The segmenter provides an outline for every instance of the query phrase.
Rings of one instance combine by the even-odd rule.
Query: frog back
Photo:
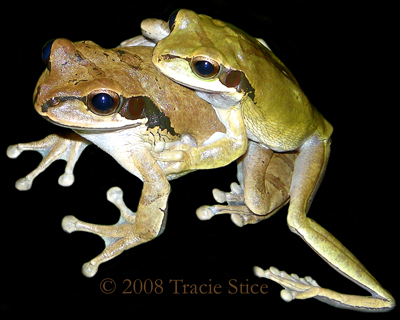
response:
[[[297,149],[308,137],[315,133],[321,136],[330,136],[332,129],[330,125],[310,102],[300,87],[296,79],[286,66],[267,48],[260,43],[251,42],[251,54],[246,63],[239,61],[240,67],[244,72],[249,83],[245,97],[241,101],[246,128],[263,144],[276,151],[288,151]],[[243,47],[249,46],[249,41]]]

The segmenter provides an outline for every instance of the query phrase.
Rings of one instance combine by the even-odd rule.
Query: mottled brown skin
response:
[[[154,103],[170,120],[171,126],[177,134],[190,134],[200,145],[216,131],[224,132],[225,129],[208,103],[198,98],[195,92],[179,85],[168,79],[155,69],[151,61],[152,48],[146,47],[131,47],[111,49],[104,49],[90,41],[79,42],[74,44],[65,39],[56,40],[60,48],[55,50],[49,62],[51,73],[47,68],[37,83],[34,96],[34,105],[39,114],[60,125],[76,129],[101,128],[107,129],[131,126],[129,122],[116,116],[110,117],[97,116],[87,110],[81,109],[80,119],[73,117],[67,118],[58,114],[54,116],[50,109],[43,113],[42,107],[45,103],[55,97],[86,97],[91,91],[102,89],[113,90],[125,97],[142,96],[150,98]]]
[[[65,39],[58,39],[52,45],[47,68],[39,79],[34,95],[34,105],[39,114],[53,123],[74,130],[51,135],[37,142],[25,143],[10,146],[7,151],[9,157],[16,158],[23,150],[35,150],[41,153],[44,157],[38,167],[25,177],[17,181],[16,186],[19,190],[29,190],[34,179],[52,163],[58,159],[67,160],[66,172],[59,178],[59,185],[68,186],[74,182],[73,169],[84,148],[93,143],[114,157],[116,161],[143,181],[143,188],[136,214],[127,208],[122,199],[122,190],[115,187],[110,189],[107,194],[108,200],[114,203],[121,212],[121,219],[115,226],[103,226],[82,222],[72,216],[65,217],[62,224],[65,232],[84,231],[100,235],[106,241],[106,248],[100,255],[84,265],[82,271],[86,276],[91,277],[97,272],[99,264],[111,259],[125,250],[153,239],[164,230],[168,197],[170,192],[170,186],[167,180],[173,179],[187,173],[166,174],[163,167],[164,163],[156,162],[153,156],[169,144],[172,149],[174,141],[181,141],[182,135],[190,135],[199,146],[217,132],[225,132],[225,128],[219,120],[213,108],[192,91],[171,81],[156,70],[151,62],[151,48],[139,47],[104,49],[89,41],[73,43]],[[265,186],[271,194],[271,208],[262,207],[265,210],[275,211],[288,200],[288,189],[294,162],[285,161],[286,165],[281,162],[282,157],[273,155],[268,149],[249,148],[249,162],[243,161],[244,170],[261,170],[261,174],[267,173],[273,183]],[[110,112],[102,113],[92,107],[90,102],[93,92],[112,94],[122,104]],[[242,215],[246,215],[249,224],[265,216],[257,216],[244,205]],[[135,109],[125,108],[125,102],[130,101],[143,102],[145,97],[147,103]],[[263,157],[272,158],[268,169],[263,165]],[[178,148],[185,147],[178,142]]]
[[[73,43],[65,39],[56,39],[51,46],[51,50],[46,69],[40,78],[34,92],[34,106],[38,113],[48,120],[60,126],[72,129],[69,133],[52,135],[38,142],[10,146],[7,152],[10,157],[17,157],[23,150],[37,150],[45,156],[38,168],[24,178],[19,180],[16,185],[21,190],[29,189],[34,178],[58,158],[68,161],[65,173],[58,182],[65,186],[72,184],[74,180],[72,170],[82,151],[92,143],[111,155],[120,165],[143,181],[142,193],[136,213],[127,208],[122,199],[122,191],[118,188],[111,188],[107,194],[108,199],[118,207],[121,213],[121,219],[115,226],[103,226],[82,222],[72,216],[65,217],[62,224],[65,232],[84,231],[100,235],[106,241],[106,248],[101,254],[83,266],[82,271],[86,276],[91,277],[96,273],[100,264],[111,259],[128,249],[151,240],[163,232],[165,226],[168,198],[170,191],[169,181],[188,172],[166,175],[158,162],[154,159],[153,154],[161,151],[168,143],[181,139],[182,135],[189,135],[200,145],[213,134],[218,131],[224,132],[225,128],[220,122],[211,106],[198,97],[194,92],[176,84],[159,73],[151,63],[151,48],[144,47],[105,49],[89,41]],[[109,95],[114,102],[112,108],[105,110],[98,109],[93,102],[93,97],[100,93]]]

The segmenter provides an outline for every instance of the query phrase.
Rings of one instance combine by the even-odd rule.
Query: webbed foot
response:
[[[121,189],[117,187],[112,187],[107,193],[107,199],[115,205],[120,210],[121,214],[119,221],[116,224],[107,226],[87,223],[79,220],[73,216],[66,216],[62,221],[62,226],[63,230],[69,233],[77,231],[84,231],[99,235],[105,242],[106,247],[102,253],[98,256],[83,265],[82,270],[83,274],[87,277],[93,277],[97,272],[99,265],[115,257],[124,251],[141,243],[145,242],[135,228],[136,214],[127,208],[123,200],[123,193]]]
[[[270,267],[270,269],[264,270],[259,267],[254,267],[253,270],[256,276],[260,277],[264,277],[273,281],[283,286],[285,288],[281,292],[281,297],[284,301],[289,302],[295,299],[305,299],[314,297],[317,295],[321,288],[317,283],[317,282],[310,277],[309,276],[302,278],[295,274],[288,275],[285,271],[281,271],[274,267]]]
[[[163,170],[166,175],[177,174],[187,171],[191,171],[190,161],[190,156],[188,152],[189,148],[197,147],[197,142],[191,135],[187,134],[183,134],[181,139],[171,142],[159,142],[155,144],[150,150],[153,157],[158,163]]]
[[[61,159],[67,161],[64,174],[59,177],[58,183],[63,186],[69,186],[73,184],[74,180],[73,169],[83,150],[91,143],[73,132],[65,132],[60,134],[52,134],[39,141],[28,143],[21,143],[7,147],[7,156],[10,158],[16,158],[24,151],[38,151],[43,157],[43,159],[35,170],[34,170],[26,176],[18,180],[15,185],[18,190],[28,190],[30,189],[35,178],[55,161]]]
[[[228,192],[224,192],[218,189],[214,189],[213,192],[214,199],[219,203],[227,202],[227,205],[202,206],[196,210],[197,217],[201,220],[208,220],[216,215],[225,214],[231,214],[231,219],[235,225],[241,227],[247,224],[254,224],[269,217],[269,215],[258,215],[254,213],[246,206],[244,196],[244,192],[242,187],[238,184],[234,182],[230,186],[232,191]]]

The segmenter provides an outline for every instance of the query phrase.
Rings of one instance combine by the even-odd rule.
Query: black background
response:
[[[84,221],[100,224],[115,224],[120,212],[105,198],[109,187],[118,186],[124,190],[126,204],[135,211],[142,185],[139,180],[125,171],[109,156],[92,146],[84,152],[75,169],[75,184],[68,188],[58,186],[57,180],[66,162],[58,161],[36,179],[30,191],[20,192],[14,188],[15,181],[33,170],[42,158],[38,153],[25,152],[16,160],[7,158],[5,152],[7,145],[38,140],[59,129],[39,117],[32,106],[33,89],[43,69],[40,56],[43,44],[49,39],[63,37],[76,41],[90,39],[104,47],[115,47],[122,41],[140,33],[140,20],[150,17],[167,19],[173,10],[183,7],[232,23],[254,36],[264,38],[278,57],[289,67],[312,102],[334,127],[332,151],[327,173],[308,214],[333,234],[354,253],[383,286],[398,298],[398,269],[397,210],[398,172],[396,123],[398,104],[396,97],[398,81],[395,69],[396,61],[391,55],[395,41],[391,7],[353,4],[334,1],[254,1],[234,2],[225,0],[194,3],[155,0],[144,4],[114,2],[86,5],[83,1],[34,5],[11,4],[3,13],[2,28],[2,155],[1,290],[0,312],[10,314],[78,314],[99,312],[134,318],[143,312],[148,316],[159,314],[191,317],[195,315],[214,316],[218,312],[226,316],[242,313],[249,317],[295,316],[299,314],[312,317],[324,314],[371,317],[375,316],[336,309],[313,299],[286,303],[279,296],[281,287],[271,281],[255,277],[251,269],[255,265],[265,268],[272,266],[302,276],[311,275],[321,286],[342,292],[364,295],[368,293],[342,277],[321,260],[300,238],[289,231],[286,222],[287,206],[271,219],[239,229],[224,215],[205,222],[197,219],[194,211],[201,205],[215,203],[210,192],[214,186],[226,191],[236,175],[235,163],[225,168],[194,173],[172,182],[167,229],[159,238],[133,249],[102,265],[94,278],[88,279],[81,274],[81,265],[99,254],[105,247],[100,237],[82,232],[67,234],[61,228],[61,220],[66,215],[72,214]],[[173,278],[188,284],[221,284],[223,294],[188,295],[174,294]],[[162,281],[162,294],[121,294],[129,285],[127,279],[148,284]],[[268,284],[268,294],[229,294],[229,281],[247,284]],[[113,279],[118,287],[108,296],[100,291],[100,282],[107,277]],[[396,310],[382,317],[395,317]]]

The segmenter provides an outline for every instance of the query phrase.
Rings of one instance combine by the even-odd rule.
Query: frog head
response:
[[[57,39],[46,44],[43,50],[43,60],[47,66],[36,86],[34,94],[34,105],[37,112],[45,118],[58,125],[78,130],[99,130],[106,131],[139,126],[146,124],[150,126],[167,126],[168,118],[162,116],[160,110],[155,105],[150,84],[148,87],[146,80],[155,70],[146,57],[150,57],[151,48],[142,47],[119,49],[104,49],[90,41],[85,41],[73,43],[66,39]]]

